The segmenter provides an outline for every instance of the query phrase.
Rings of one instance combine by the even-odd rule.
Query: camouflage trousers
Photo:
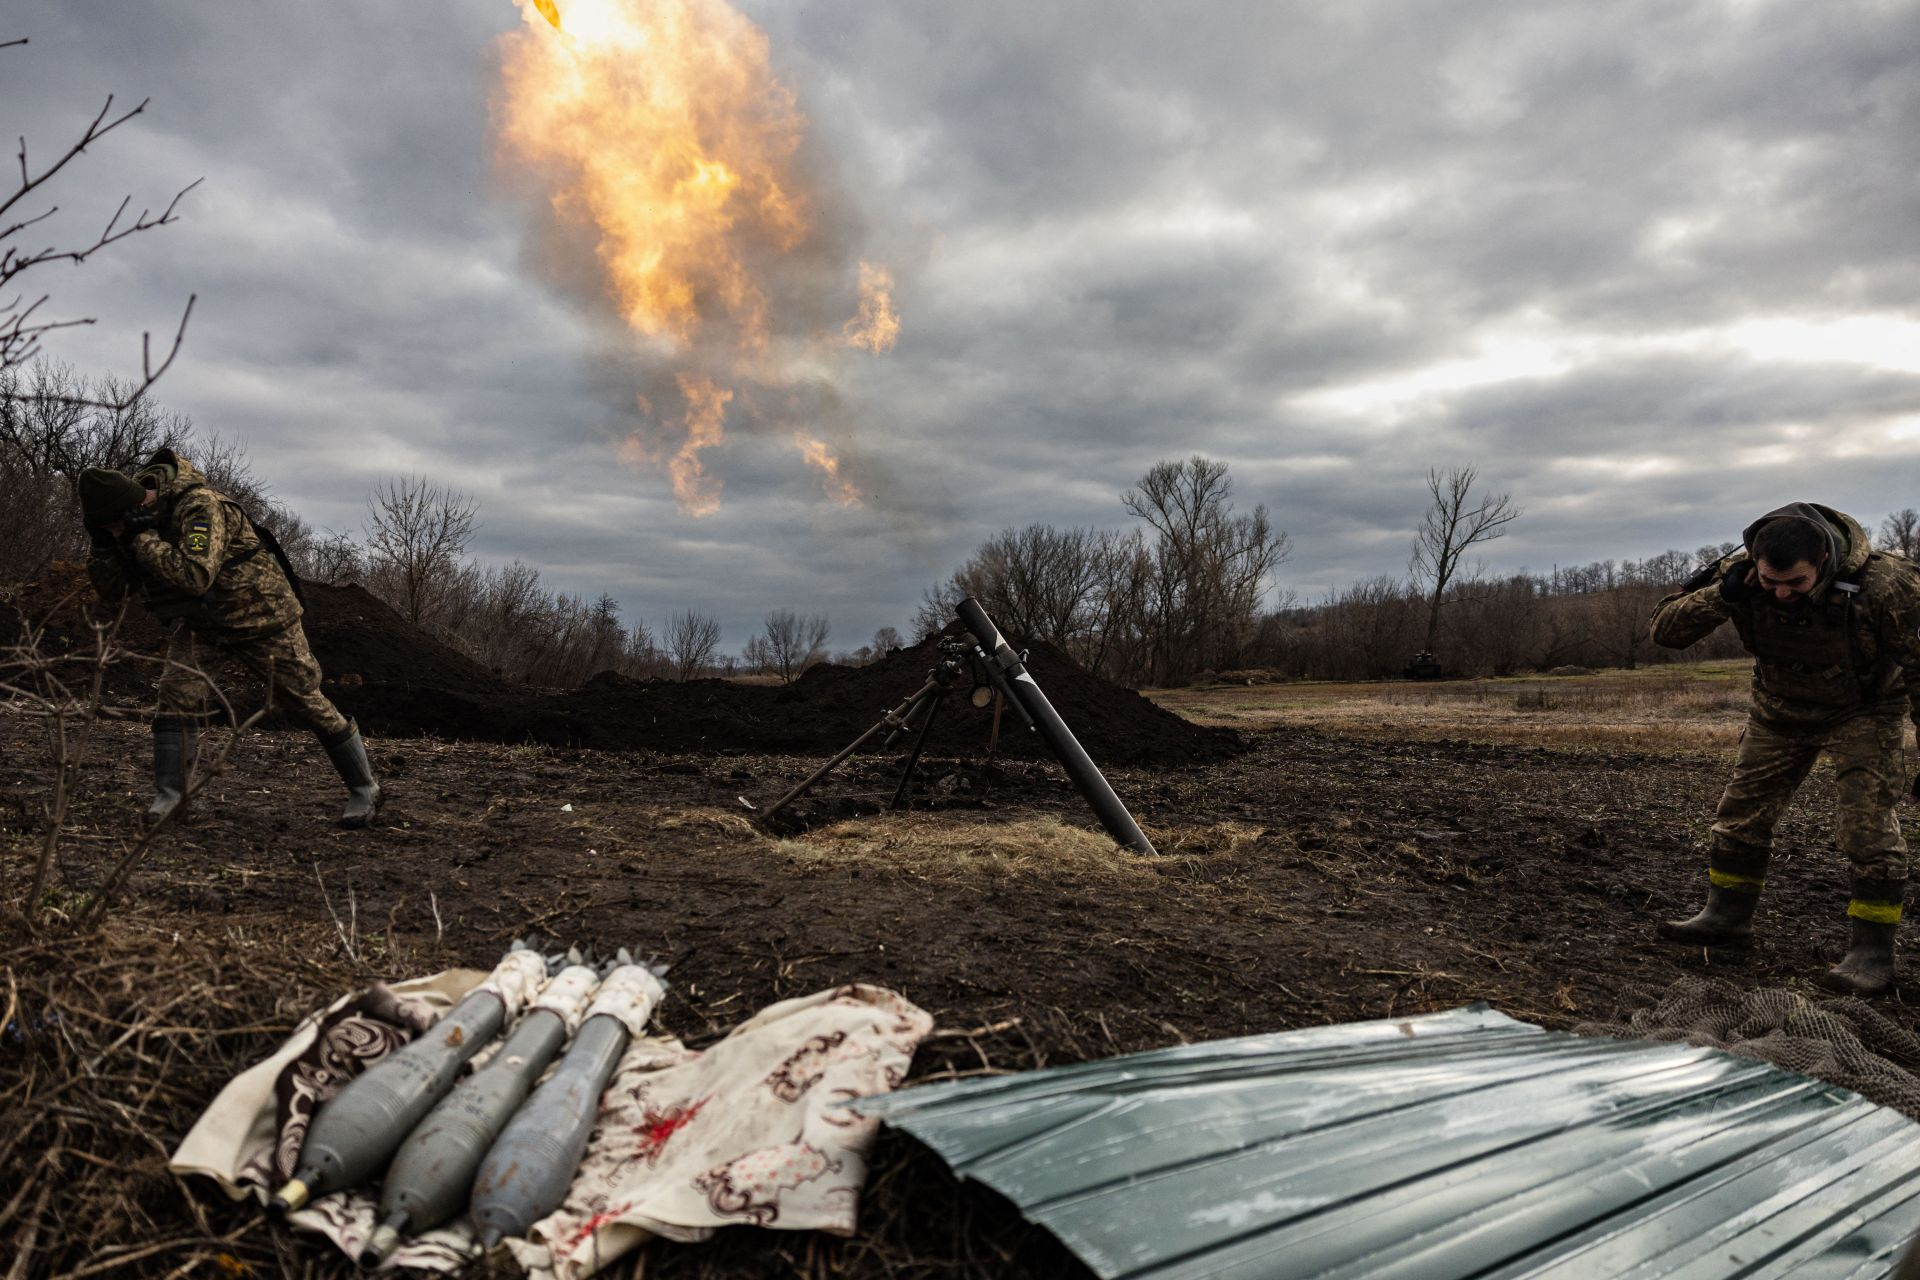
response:
[[[344,736],[350,722],[321,691],[322,672],[308,645],[302,628],[298,622],[277,633],[218,645],[196,636],[188,626],[178,624],[170,636],[165,665],[158,686],[156,719],[180,719],[199,722],[207,718],[213,692],[203,672],[203,662],[232,658],[268,687],[271,708],[283,713],[327,741]]]
[[[1709,875],[1712,884],[1735,892],[1758,893],[1764,885],[1775,827],[1823,750],[1832,760],[1838,794],[1835,842],[1849,861],[1854,883],[1849,915],[1885,923],[1899,921],[1908,872],[1908,854],[1897,810],[1906,791],[1905,720],[1902,714],[1879,712],[1854,716],[1827,730],[1787,732],[1751,718],[1741,739],[1733,776],[1721,796],[1714,823]]]

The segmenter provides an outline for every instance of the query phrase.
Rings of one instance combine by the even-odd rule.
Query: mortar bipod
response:
[[[883,731],[887,734],[882,745],[888,745],[909,728],[918,728],[915,744],[889,807],[898,809],[925,744],[938,704],[965,667],[974,646],[962,640],[941,640],[942,659],[928,674],[926,683],[867,730],[757,816],[762,824],[811,790],[854,753]]]

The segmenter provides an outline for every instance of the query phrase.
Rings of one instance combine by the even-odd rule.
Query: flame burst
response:
[[[845,326],[844,335],[848,345],[877,354],[890,350],[897,340],[901,322],[892,304],[893,281],[889,272],[883,267],[863,261],[859,265],[859,309],[854,319]]]
[[[833,500],[843,506],[860,505],[859,493],[853,484],[841,474],[841,464],[824,442],[795,432],[794,442],[806,464],[820,470],[826,491]]]
[[[504,41],[498,127],[503,156],[534,171],[548,184],[555,217],[590,234],[608,296],[654,360],[677,370],[684,441],[666,463],[681,508],[697,516],[718,510],[721,484],[701,464],[700,452],[723,443],[732,384],[797,382],[810,353],[783,353],[765,274],[808,240],[814,210],[795,167],[806,124],[791,93],[774,78],[766,35],[723,0],[564,0],[520,0],[525,26]],[[878,353],[892,346],[899,327],[886,270],[861,262],[859,311],[842,333],[847,344]],[[842,502],[858,501],[825,444],[809,439],[802,451]],[[628,459],[655,452],[631,442],[620,454]]]
[[[535,28],[521,33],[506,46],[501,139],[510,154],[541,172],[553,184],[552,204],[561,219],[593,225],[606,286],[628,323],[640,333],[691,342],[706,320],[730,319],[746,346],[766,341],[766,300],[745,262],[756,246],[790,251],[808,232],[807,206],[790,172],[805,126],[791,95],[772,77],[765,35],[720,0],[571,0],[558,36]]]
[[[681,375],[677,381],[688,406],[685,417],[686,438],[668,465],[676,496],[683,510],[694,516],[706,516],[718,511],[721,480],[707,474],[699,457],[701,450],[723,443],[725,411],[734,394],[702,375]]]

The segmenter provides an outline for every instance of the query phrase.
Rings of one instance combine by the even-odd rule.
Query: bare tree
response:
[[[1881,525],[1877,539],[1880,549],[1896,552],[1911,560],[1920,561],[1920,511],[1908,506],[1888,516]]]
[[[588,622],[588,639],[587,660],[582,666],[581,676],[592,675],[606,669],[626,649],[627,633],[619,621],[620,605],[609,593],[602,593],[591,607]]]
[[[890,626],[883,626],[875,632],[870,645],[870,652],[874,659],[884,658],[895,649],[904,647],[906,643],[897,628]]]
[[[770,612],[765,619],[765,660],[768,667],[786,683],[791,683],[808,667],[821,659],[830,630],[828,619],[821,615],[799,615],[791,610],[782,609]]]
[[[365,561],[358,544],[350,535],[342,532],[326,531],[313,536],[301,549],[287,548],[289,557],[302,579],[330,585],[338,585],[357,581],[365,576]]]
[[[1430,502],[1413,544],[1409,573],[1427,596],[1427,621],[1424,646],[1429,652],[1435,647],[1441,608],[1466,553],[1473,547],[1503,536],[1505,526],[1522,514],[1506,494],[1481,494],[1476,503],[1473,492],[1478,472],[1471,466],[1429,470],[1427,477]]]
[[[101,407],[96,401],[125,397],[128,385],[109,378],[94,382],[83,381],[69,366],[43,361],[26,370],[0,370],[0,445],[42,473],[66,475],[69,485],[76,484],[80,472],[92,466],[130,470],[164,447],[183,448],[192,428],[184,417],[159,409],[149,397],[134,397],[126,407]]]
[[[955,580],[924,589],[911,623],[916,644],[938,634],[955,619],[955,606],[967,593]]]
[[[676,678],[682,682],[693,679],[711,664],[721,633],[720,623],[716,619],[697,610],[690,609],[672,615],[667,622],[663,637],[665,652],[673,667]]]
[[[1273,529],[1264,505],[1245,515],[1234,515],[1228,464],[1197,455],[1184,461],[1159,461],[1122,500],[1127,510],[1147,523],[1157,536],[1141,620],[1150,634],[1148,682],[1182,683],[1199,670],[1233,664],[1256,626],[1269,577],[1292,550],[1289,535]]]
[[[761,675],[772,674],[775,670],[775,662],[769,641],[762,635],[756,635],[746,642],[741,657],[742,664],[750,674]]]
[[[161,412],[147,396],[118,411],[89,405],[89,398],[114,398],[121,390],[110,380],[89,386],[68,367],[42,360],[25,370],[0,370],[0,491],[8,497],[0,507],[0,581],[26,580],[39,576],[53,559],[74,559],[85,555],[86,542],[81,526],[76,481],[87,467],[133,468],[161,447],[184,445],[190,427],[182,416]]]
[[[463,494],[419,477],[403,477],[378,488],[368,504],[367,551],[370,567],[390,577],[396,605],[412,624],[420,626],[445,594],[446,583],[458,569],[459,558],[477,526],[477,506]]]
[[[58,261],[81,266],[98,252],[126,238],[175,222],[178,204],[199,180],[178,191],[157,216],[149,208],[127,221],[132,196],[126,197],[96,237],[35,248],[23,247],[21,235],[55,217],[59,205],[46,203],[49,184],[88,148],[144,112],[148,101],[115,115],[111,95],[73,143],[37,173],[31,163],[26,138],[20,138],[17,156],[18,181],[10,192],[0,191],[0,373],[24,365],[40,353],[42,340],[53,331],[95,323],[91,317],[54,318],[43,311],[51,295],[22,290],[16,282],[28,272]],[[150,335],[144,335],[141,378],[102,392],[72,392],[72,403],[124,411],[136,404],[168,367],[179,351],[195,299],[190,295],[170,347],[156,364]],[[0,51],[26,45],[26,38],[0,42]],[[0,400],[12,397],[14,390],[0,385]]]

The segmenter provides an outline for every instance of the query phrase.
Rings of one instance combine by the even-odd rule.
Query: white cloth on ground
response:
[[[897,1088],[932,1018],[893,991],[853,984],[770,1006],[703,1053],[687,1050],[677,1039],[643,1036],[630,1045],[603,1102],[600,1122],[564,1206],[505,1247],[538,1278],[579,1280],[658,1234],[698,1241],[729,1222],[850,1233],[876,1125],[833,1103]],[[235,1078],[216,1098],[173,1154],[171,1170],[210,1177],[232,1197],[264,1199],[285,1175],[276,1173],[276,1081],[309,1049],[323,1020],[354,1002],[345,996],[306,1020],[273,1056]],[[376,1224],[377,1197],[369,1188],[319,1198],[290,1220],[327,1237],[349,1257],[357,1257]],[[465,1220],[406,1241],[387,1265],[454,1272],[472,1262],[477,1244]],[[490,976],[474,970],[453,970],[392,986],[412,1012],[437,1017]],[[537,995],[525,985],[502,993],[515,1010]]]

